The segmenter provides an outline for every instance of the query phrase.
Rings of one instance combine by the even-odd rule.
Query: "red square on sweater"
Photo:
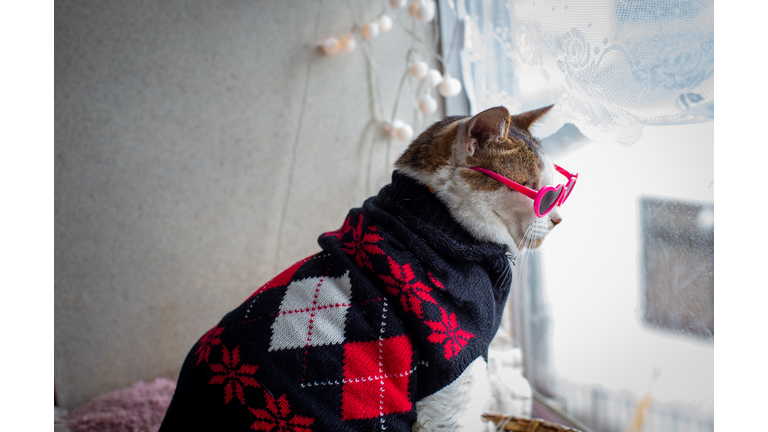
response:
[[[412,357],[412,346],[409,338],[404,335],[388,339],[381,339],[370,342],[351,342],[344,345],[344,380],[342,396],[342,419],[369,419],[393,413],[410,411],[412,406],[408,391]]]

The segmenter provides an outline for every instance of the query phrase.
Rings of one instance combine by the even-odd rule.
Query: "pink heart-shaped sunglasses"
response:
[[[470,169],[481,172],[534,200],[533,206],[536,216],[541,218],[552,210],[556,205],[559,206],[563,204],[570,194],[578,178],[578,174],[572,174],[557,165],[554,165],[557,171],[566,177],[568,181],[566,185],[559,184],[556,186],[546,186],[537,191],[524,186],[494,172],[480,167],[470,167]]]

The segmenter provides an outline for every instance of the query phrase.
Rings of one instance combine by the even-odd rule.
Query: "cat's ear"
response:
[[[552,109],[554,105],[549,106],[525,112],[511,117],[512,124],[513,124],[518,128],[522,130],[530,132],[529,127],[535,122]]]
[[[485,110],[471,118],[467,124],[464,135],[462,138],[462,143],[469,156],[473,154],[477,145],[481,146],[486,143],[500,140],[506,138],[510,123],[510,118],[509,111],[505,108],[500,106]]]

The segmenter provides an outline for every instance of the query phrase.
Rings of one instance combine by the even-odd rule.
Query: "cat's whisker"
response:
[[[527,242],[526,244],[527,239],[531,237],[529,234],[531,234],[533,225],[532,223],[531,225],[529,225],[520,241],[518,245],[517,250],[513,258],[517,258],[519,253],[522,249],[524,244],[525,244],[527,248]]]
[[[524,251],[523,258],[527,258],[528,254],[530,253],[531,247],[534,243],[536,239],[535,234],[536,231],[535,226],[535,222],[528,227],[525,233],[521,242],[522,248],[518,249]],[[523,260],[521,258],[521,263]]]
[[[524,247],[523,247],[526,251],[529,250],[535,236],[536,232],[535,223],[531,223],[527,229],[524,237],[525,239]]]
[[[507,280],[511,280],[510,277],[511,277],[512,269],[511,265],[510,265],[505,266],[505,267],[503,275],[499,278],[499,281]],[[494,287],[497,288],[501,286],[499,286]]]

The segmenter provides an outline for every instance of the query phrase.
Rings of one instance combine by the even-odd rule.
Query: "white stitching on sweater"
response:
[[[351,382],[356,383],[370,381],[387,379],[395,377],[404,377],[414,373],[419,366],[429,367],[427,360],[418,363],[415,367],[408,371],[405,371],[401,373],[376,375],[367,377],[357,378],[350,380],[343,379],[339,380],[330,380],[321,382],[307,383],[300,384],[302,388],[319,386],[336,385],[342,385]]]
[[[382,310],[382,321],[378,343],[378,364],[379,376],[383,376],[383,335],[385,331],[388,302],[384,299]],[[382,430],[386,429],[383,409],[384,401],[384,395],[385,391],[383,377],[380,380],[380,390],[379,413],[382,429]]]

